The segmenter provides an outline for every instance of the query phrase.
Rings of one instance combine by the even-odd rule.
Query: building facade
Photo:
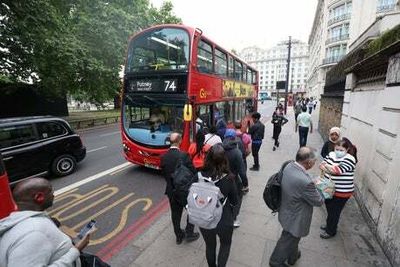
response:
[[[345,56],[348,50],[348,43],[350,36],[350,20],[351,18],[353,1],[349,0],[319,0],[315,16],[308,43],[310,48],[310,71],[307,78],[307,95],[319,99],[325,85],[325,78],[327,71]]]
[[[288,52],[288,41],[282,41],[275,46],[269,49],[263,49],[256,47],[251,47],[245,48],[239,53],[240,57],[259,71],[259,88],[260,93],[267,92],[269,96],[276,94],[276,83],[279,81],[286,81]],[[309,68],[309,60],[308,45],[305,43],[298,40],[292,40],[290,69],[289,76],[290,77],[288,90],[293,93],[304,92],[307,79],[307,75]],[[280,93],[285,91],[281,90]]]
[[[375,20],[397,10],[398,6],[398,0],[318,0],[318,3],[308,43],[310,51],[310,66],[307,81],[307,95],[319,99],[324,90],[326,78],[326,73],[343,58],[346,54],[357,46],[356,42],[361,34],[368,29]]]

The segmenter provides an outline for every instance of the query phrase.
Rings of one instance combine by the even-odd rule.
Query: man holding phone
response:
[[[13,191],[13,196],[19,210],[10,214],[10,216],[0,220],[0,266],[16,267],[43,266],[63,266],[67,267],[80,266],[79,253],[89,244],[90,234],[86,234],[81,240],[74,245],[69,237],[61,231],[45,212],[46,209],[52,206],[54,197],[54,192],[50,182],[43,178],[31,178],[18,183]]]

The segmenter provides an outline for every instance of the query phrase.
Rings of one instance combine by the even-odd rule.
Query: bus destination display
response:
[[[130,92],[160,92],[173,93],[177,92],[178,83],[177,79],[170,79],[166,80],[133,80],[128,83],[127,91]]]

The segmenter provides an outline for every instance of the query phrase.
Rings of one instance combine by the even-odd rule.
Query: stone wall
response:
[[[327,141],[329,133],[330,128],[335,127],[339,127],[341,124],[342,111],[343,99],[343,95],[338,94],[336,95],[329,95],[323,94],[325,95],[321,95],[320,103],[321,103],[320,107],[319,124],[319,131],[324,140]]]
[[[389,57],[387,67],[386,79],[381,76],[373,77],[367,82],[361,82],[357,79],[367,68],[359,70],[359,73],[351,73],[347,75],[341,127],[344,135],[354,142],[357,147],[359,160],[356,171],[355,182],[357,192],[356,197],[366,217],[389,258],[394,266],[400,266],[400,142],[400,77],[399,73],[400,65],[400,52],[399,54]],[[372,63],[368,70],[372,69],[378,64]],[[364,65],[369,63],[364,61]]]

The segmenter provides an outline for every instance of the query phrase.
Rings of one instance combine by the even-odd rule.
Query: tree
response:
[[[44,91],[50,94],[62,95],[67,93],[76,95],[83,99],[100,103],[113,98],[120,88],[120,82],[119,73],[123,64],[128,38],[132,34],[151,25],[163,23],[179,23],[180,19],[172,14],[173,7],[170,2],[165,2],[159,10],[149,5],[148,0],[117,0],[111,1],[99,0],[95,1],[79,0],[32,0],[28,1],[18,0],[5,0],[0,5],[0,33],[2,37],[0,41],[0,81],[6,80],[15,82],[22,81],[35,83]]]

